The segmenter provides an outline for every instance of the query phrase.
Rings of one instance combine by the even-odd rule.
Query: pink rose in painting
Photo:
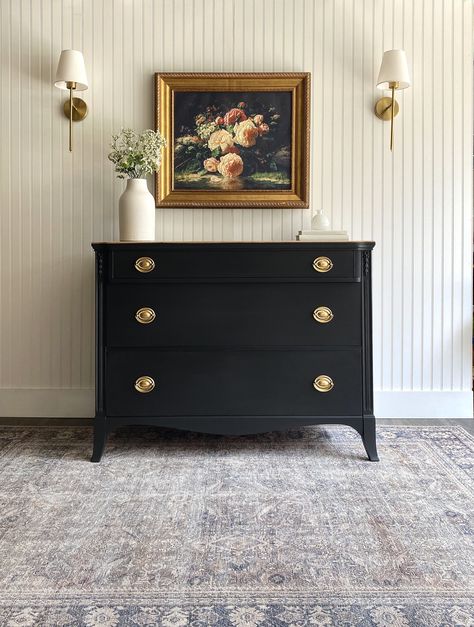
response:
[[[223,125],[224,123],[224,118],[222,116],[218,116],[215,120],[215,124],[219,125]]]
[[[254,122],[257,126],[263,123],[264,117],[262,116],[264,115],[258,114],[254,116],[253,120]]]
[[[243,102],[239,102],[238,105],[239,108],[242,109],[246,107],[246,103],[242,101]]]
[[[228,153],[222,157],[218,165],[218,171],[225,177],[233,178],[241,175],[243,170],[243,162],[240,156],[236,154],[232,153]]]
[[[206,159],[203,164],[204,164],[204,168],[209,172],[217,172],[219,162],[216,158],[212,157],[207,159]]]
[[[227,153],[234,143],[232,136],[227,130],[221,129],[211,134],[208,141],[208,145],[211,151],[220,148],[223,153]]]
[[[234,129],[235,135],[234,139],[235,143],[239,144],[244,147],[250,147],[256,145],[256,139],[259,133],[258,128],[254,124],[252,120],[248,119],[243,122],[239,123]]]
[[[246,114],[242,110],[238,108],[233,108],[224,115],[224,121],[225,125],[232,125],[238,122],[246,120],[247,118]]]
[[[257,127],[258,131],[259,134],[261,135],[267,133],[269,130],[269,126],[265,123],[263,123]]]

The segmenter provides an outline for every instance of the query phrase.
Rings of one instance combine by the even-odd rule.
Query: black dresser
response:
[[[369,460],[378,461],[373,411],[371,313],[371,242],[312,243],[278,242],[270,243],[93,243],[96,256],[96,408],[92,462],[100,461],[108,434],[115,426],[137,424],[158,425],[218,434],[247,434],[314,424],[348,424],[360,433]]]

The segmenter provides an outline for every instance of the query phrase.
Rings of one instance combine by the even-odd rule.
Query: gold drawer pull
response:
[[[141,257],[136,260],[135,265],[136,270],[142,273],[149,273],[155,269],[155,264],[154,260],[149,257]]]
[[[156,314],[153,308],[145,307],[138,310],[135,315],[136,320],[141,324],[149,324],[153,322],[156,318]]]
[[[323,273],[330,271],[333,267],[333,262],[328,257],[322,256],[316,258],[313,262],[313,269],[318,272]]]
[[[320,306],[313,311],[313,317],[316,322],[324,324],[330,322],[334,317],[334,315],[330,308],[324,306]]]
[[[152,377],[148,376],[140,376],[136,381],[134,386],[136,390],[141,393],[148,393],[152,391],[155,387],[155,382]]]
[[[319,375],[314,379],[313,383],[313,387],[319,392],[328,392],[332,390],[334,386],[333,380],[327,375]]]

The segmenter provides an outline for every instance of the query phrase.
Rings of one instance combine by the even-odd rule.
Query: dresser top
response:
[[[311,249],[318,248],[339,250],[370,250],[374,248],[376,242],[370,241],[299,241],[291,240],[289,241],[203,241],[161,242],[153,241],[131,242],[110,241],[98,242],[92,242],[92,246],[94,250],[119,247],[128,249],[159,248],[178,248],[211,247],[226,249],[251,248],[286,249],[292,248]]]

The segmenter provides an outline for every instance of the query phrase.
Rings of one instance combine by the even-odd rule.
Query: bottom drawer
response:
[[[275,415],[360,415],[362,406],[361,350],[269,350],[265,351],[239,350],[174,351],[143,349],[112,349],[106,355],[106,414],[112,416]],[[312,383],[320,375],[326,375],[332,379],[333,387],[330,391],[318,391]],[[142,382],[142,392],[134,386],[140,377],[149,377]],[[328,379],[321,379],[321,385],[328,384]]]

